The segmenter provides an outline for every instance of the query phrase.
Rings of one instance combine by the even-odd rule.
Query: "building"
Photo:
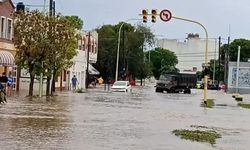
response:
[[[198,34],[188,34],[187,38],[184,41],[180,41],[176,39],[158,39],[157,42],[157,47],[161,47],[162,48],[167,49],[175,53],[178,59],[178,63],[176,67],[181,71],[179,72],[183,72],[194,71],[192,72],[201,71],[202,69],[202,65],[205,61],[205,47],[206,41],[205,39],[201,39]],[[215,39],[209,39],[208,42],[208,62],[212,59],[217,59],[218,57],[218,47],[217,40]]]
[[[64,83],[66,88],[69,90],[71,89],[71,77],[72,79],[73,75],[77,75],[76,76],[78,80],[78,88],[86,88],[86,76],[87,66],[88,68],[88,77],[90,81],[92,75],[97,75],[100,73],[91,65],[97,62],[98,46],[98,33],[95,31],[88,32],[82,31],[79,32],[80,37],[78,40],[78,47],[77,51],[78,53],[73,59],[73,66],[67,70],[67,78],[69,78],[65,80],[66,82]],[[90,33],[90,38],[89,36]]]
[[[1,75],[4,71],[8,76],[13,76],[14,80],[13,88],[15,89],[16,87],[16,79],[17,75],[16,68],[14,64],[14,57],[16,53],[16,50],[14,46],[13,39],[13,19],[11,15],[14,11],[15,8],[11,0],[0,0],[0,73]]]

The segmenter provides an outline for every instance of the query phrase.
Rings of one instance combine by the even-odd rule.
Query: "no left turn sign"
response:
[[[160,12],[160,16],[161,20],[166,22],[170,20],[172,17],[172,15],[170,11],[166,9],[165,9]]]

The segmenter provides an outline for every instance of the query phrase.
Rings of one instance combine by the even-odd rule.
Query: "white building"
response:
[[[78,47],[77,51],[78,53],[73,59],[73,66],[67,70],[67,77],[66,81],[67,81],[65,86],[67,89],[71,89],[71,77],[72,79],[73,75],[76,75],[79,85],[78,83],[78,88],[86,88],[85,85],[86,80],[87,60],[88,56],[89,58],[89,62],[88,67],[89,75],[97,75],[100,73],[90,64],[96,63],[97,59],[98,49],[98,33],[95,31],[91,31],[90,34],[90,38],[88,36],[89,32],[85,32],[83,31],[79,33],[81,36],[81,37],[78,41]],[[89,47],[88,46],[88,40],[90,39],[90,43]],[[89,48],[89,57],[88,54],[88,48]],[[59,87],[61,86],[56,86]]]
[[[202,65],[205,61],[205,46],[206,40],[204,39],[199,38],[199,34],[189,34],[187,38],[184,41],[180,41],[176,39],[158,39],[157,42],[157,47],[161,47],[162,48],[167,49],[175,53],[178,59],[178,63],[176,67],[181,70],[179,71],[181,72],[190,71],[194,71],[194,72],[203,70],[202,69]],[[215,38],[213,39],[209,39],[208,42],[208,62],[212,59],[217,59],[218,57],[218,43],[216,39]]]

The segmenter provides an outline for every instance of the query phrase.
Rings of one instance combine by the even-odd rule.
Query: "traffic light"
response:
[[[152,22],[155,23],[156,21],[157,14],[157,10],[156,9],[152,9],[151,16],[152,14]]]
[[[143,9],[142,11],[143,19],[143,23],[147,23],[148,10],[147,9]]]

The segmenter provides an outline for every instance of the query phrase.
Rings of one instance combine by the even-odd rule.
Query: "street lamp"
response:
[[[115,81],[119,80],[118,79],[118,75],[119,61],[119,54],[120,44],[120,40],[121,30],[124,24],[130,21],[137,20],[142,20],[140,19],[129,19],[125,21],[124,21],[121,25],[119,29],[118,35],[118,39],[117,54],[116,68]]]
[[[208,34],[207,30],[204,25],[203,25],[200,23],[199,22],[188,19],[183,18],[179,17],[176,17],[172,16],[172,18],[173,18],[185,21],[194,23],[199,25],[204,29],[206,37],[205,52],[205,71],[208,66]],[[204,103],[207,104],[207,86],[208,78],[207,74],[205,74],[204,81]]]

